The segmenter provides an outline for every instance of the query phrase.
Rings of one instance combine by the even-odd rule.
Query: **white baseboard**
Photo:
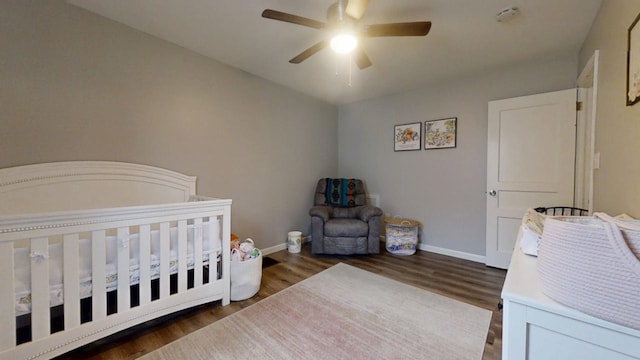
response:
[[[433,246],[432,245],[418,244],[418,249],[439,254],[444,255],[450,256],[463,259],[480,263],[486,263],[486,257],[484,256],[454,250]]]
[[[263,255],[268,255],[275,252],[288,249],[287,248],[287,242],[280,244],[267,248],[261,249]],[[304,236],[303,234],[302,239],[302,245],[303,243],[311,241],[311,236]]]
[[[458,258],[480,263],[486,263],[486,257],[484,256],[444,248],[423,244],[418,244],[417,248],[420,250],[439,254]],[[261,249],[264,256],[278,251],[287,249],[287,245],[286,242],[281,244],[267,248]],[[301,243],[309,242],[312,240],[310,235],[308,236],[304,236]],[[385,235],[380,236],[381,242],[386,242]]]
[[[486,263],[486,257],[484,256],[463,252],[429,245],[428,245],[419,243],[416,247],[420,250],[439,254],[458,258],[476,262],[481,263]],[[380,238],[383,243],[387,240],[383,234]]]
[[[268,255],[275,252],[287,249],[287,244],[285,243],[283,243],[278,245],[267,248],[265,248],[261,249],[262,253],[262,255]]]

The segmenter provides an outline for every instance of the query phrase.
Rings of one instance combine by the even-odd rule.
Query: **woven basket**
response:
[[[537,262],[543,292],[552,299],[562,304],[598,318],[636,329],[640,329],[640,223],[636,221],[621,221],[601,213],[596,213],[594,218],[578,217],[547,218],[545,222]]]
[[[386,226],[385,230],[386,242],[385,242],[387,251],[396,255],[411,255],[415,253],[418,241],[418,228],[420,224],[418,221],[398,218],[388,218],[384,220]]]

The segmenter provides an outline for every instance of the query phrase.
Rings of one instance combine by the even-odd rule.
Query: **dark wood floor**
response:
[[[492,321],[487,336],[483,360],[501,359],[502,315],[497,306],[500,300],[500,293],[506,272],[477,263],[441,255],[420,251],[410,256],[397,256],[387,253],[383,247],[380,255],[364,256],[314,256],[310,254],[309,247],[305,245],[300,254],[290,254],[285,250],[266,256],[279,262],[264,269],[261,288],[257,295],[250,299],[233,303],[223,307],[217,302],[187,310],[171,316],[149,322],[63,355],[58,359],[134,359],[276,293],[337,263],[341,262],[455,299],[493,311]]]

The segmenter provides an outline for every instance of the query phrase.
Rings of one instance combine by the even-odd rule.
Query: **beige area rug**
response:
[[[340,263],[282,291],[146,355],[142,359],[336,359],[481,359],[491,316],[490,311],[451,299]]]

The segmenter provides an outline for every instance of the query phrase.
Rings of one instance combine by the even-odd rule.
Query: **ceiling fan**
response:
[[[328,46],[340,53],[348,53],[353,52],[353,59],[361,70],[373,65],[362,46],[358,46],[358,39],[377,37],[406,36],[426,36],[432,26],[430,21],[379,24],[367,25],[359,23],[368,5],[369,0],[339,0],[328,8],[326,23],[288,13],[267,9],[263,11],[262,17],[328,31],[330,36],[330,40],[326,39],[315,44],[294,57],[288,62],[298,64]]]

